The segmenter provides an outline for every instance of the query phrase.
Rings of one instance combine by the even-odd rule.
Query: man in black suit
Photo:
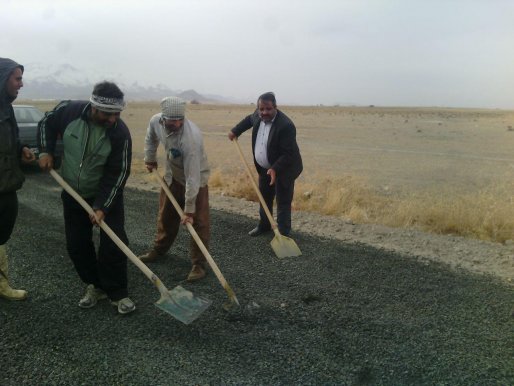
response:
[[[256,111],[246,117],[229,132],[228,136],[231,141],[239,136],[245,131],[252,128],[252,149],[254,157],[254,161],[259,177],[259,189],[271,213],[273,209],[273,201],[276,195],[277,205],[277,221],[279,232],[287,237],[291,231],[291,204],[293,199],[295,179],[299,176],[303,169],[301,156],[296,140],[296,129],[294,123],[284,113],[277,109],[276,101],[274,93],[268,92],[258,98]],[[249,236],[257,236],[271,230],[271,225],[261,205],[259,213],[260,219],[258,226],[249,232]]]

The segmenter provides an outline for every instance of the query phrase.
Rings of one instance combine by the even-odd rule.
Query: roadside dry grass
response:
[[[382,224],[397,227],[414,227],[434,233],[444,234],[448,233],[498,242],[514,239],[514,156],[511,152],[514,148],[514,111],[428,108],[400,108],[314,107],[283,106],[282,110],[292,118],[298,129],[297,135],[305,166],[304,172],[297,182],[293,209],[310,211],[343,218],[359,223]],[[240,119],[253,111],[254,105],[188,105],[187,116],[202,128],[207,152],[213,170],[209,185],[213,192],[257,201],[257,197],[253,192],[233,145],[227,140],[227,133]],[[147,178],[143,161],[144,137],[148,121],[153,114],[159,112],[158,102],[131,102],[122,116],[132,130],[134,155],[131,180]],[[246,132],[239,140],[250,164],[250,135]],[[43,110],[50,110],[56,102],[29,101]]]

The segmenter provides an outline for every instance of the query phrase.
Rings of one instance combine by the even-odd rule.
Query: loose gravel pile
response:
[[[514,384],[514,290],[493,277],[456,271],[435,262],[422,262],[379,249],[296,233],[292,236],[304,253],[301,257],[278,260],[268,244],[272,237],[250,238],[245,233],[254,226],[254,219],[212,210],[212,240],[210,252],[241,302],[241,307],[227,312],[222,308],[227,296],[213,273],[197,284],[183,282],[190,268],[188,256],[189,234],[183,229],[166,259],[149,266],[169,288],[180,285],[213,301],[212,306],[190,325],[184,325],[152,305],[159,297],[157,290],[133,264],[129,263],[129,291],[138,308],[134,314],[122,316],[105,300],[89,311],[76,306],[85,286],[79,280],[65,251],[60,190],[50,176],[33,172],[20,193],[20,214],[13,237],[9,244],[13,284],[29,290],[29,301],[16,303],[0,300],[0,385],[141,385],[256,384],[311,385],[328,384],[351,385],[452,384]],[[131,249],[138,255],[150,246],[154,235],[157,206],[157,193],[128,189],[126,193],[127,230]]]

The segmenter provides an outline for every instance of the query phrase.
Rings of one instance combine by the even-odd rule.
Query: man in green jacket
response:
[[[8,281],[8,259],[5,245],[12,233],[18,211],[17,190],[21,188],[25,178],[20,168],[20,160],[27,163],[35,160],[35,156],[28,147],[20,145],[19,138],[19,131],[12,106],[12,102],[16,99],[19,91],[23,84],[22,78],[24,70],[23,66],[7,58],[0,58],[0,297],[12,300],[24,300],[27,296],[27,292],[23,290],[16,290],[11,288]]]
[[[64,150],[61,171],[63,179],[94,209],[94,215],[90,216],[66,191],[62,192],[67,251],[82,281],[87,285],[85,294],[80,300],[78,305],[82,308],[90,308],[96,305],[97,301],[108,297],[122,315],[135,311],[135,303],[128,297],[127,282],[127,258],[124,254],[102,229],[100,232],[100,243],[97,255],[92,238],[92,227],[104,221],[124,243],[128,245],[128,240],[124,227],[124,213],[123,192],[125,184],[130,172],[132,145],[129,129],[120,118],[120,113],[125,108],[124,95],[115,83],[102,82],[95,85],[90,101],[63,101],[48,113],[39,124],[40,167],[44,170],[52,169],[57,137],[62,137]]]

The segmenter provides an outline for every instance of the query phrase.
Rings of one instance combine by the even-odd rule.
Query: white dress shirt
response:
[[[254,149],[255,153],[255,158],[257,162],[262,168],[267,169],[271,168],[267,155],[267,146],[270,130],[275,118],[275,117],[269,122],[261,121],[257,135]]]

